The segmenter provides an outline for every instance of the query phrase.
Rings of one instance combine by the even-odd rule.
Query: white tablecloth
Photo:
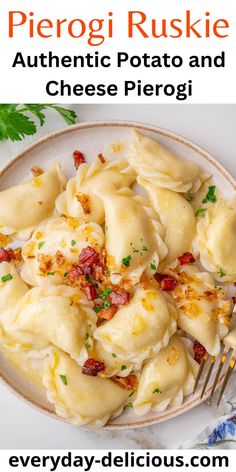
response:
[[[0,384],[0,448],[66,448],[88,449],[97,448],[137,448],[216,447],[235,447],[236,441],[236,421],[234,410],[236,406],[235,376],[229,387],[224,401],[218,411],[203,404],[176,418],[154,426],[136,430],[122,431],[95,431],[76,428],[70,425],[49,418],[32,409],[6,390],[7,389]],[[107,119],[116,119],[138,121],[156,125],[181,134],[206,149],[217,159],[236,177],[235,166],[235,134],[236,106],[232,105],[225,106],[211,105],[163,105],[143,106],[135,105],[131,106],[119,105],[77,105],[72,107],[77,112],[79,121],[89,121]],[[46,124],[35,136],[18,143],[6,142],[0,142],[0,162],[2,167],[13,157],[15,153],[30,142],[61,127],[65,126],[61,118],[49,111]]]

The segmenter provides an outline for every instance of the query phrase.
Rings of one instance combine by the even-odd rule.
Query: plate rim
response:
[[[157,133],[178,142],[195,151],[212,164],[226,179],[236,191],[236,181],[232,175],[228,172],[223,165],[206,150],[188,139],[172,131],[157,126],[144,123],[124,120],[99,120],[97,121],[91,121],[80,123],[66,127],[46,135],[23,147],[8,164],[3,167],[0,172],[0,179],[12,167],[28,153],[35,149],[39,146],[48,142],[56,138],[81,129],[87,129],[103,127],[117,127],[132,128]],[[121,430],[134,429],[157,424],[177,416],[190,410],[204,401],[210,395],[211,387],[205,392],[205,394],[201,400],[200,395],[186,405],[181,405],[176,411],[167,413],[161,416],[148,419],[139,420],[137,416],[137,422],[122,424],[106,424],[101,430]],[[61,422],[70,423],[66,419],[59,417],[56,413],[44,406],[37,404],[37,402],[20,391],[0,372],[0,383],[6,387],[15,397],[23,401],[37,411]],[[85,429],[91,429],[91,427],[81,426]]]

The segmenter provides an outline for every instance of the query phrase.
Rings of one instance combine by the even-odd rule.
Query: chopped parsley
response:
[[[194,200],[194,196],[189,190],[186,195],[186,200],[190,203]]]
[[[88,349],[92,348],[90,347],[92,346],[88,343],[85,343],[85,347]]]
[[[226,272],[225,274],[224,271],[220,268],[219,267],[219,272],[220,278],[221,278],[226,276]]]
[[[142,251],[149,251],[149,250],[146,246],[142,246]]]
[[[150,267],[151,269],[156,271],[157,269],[156,263],[155,262],[151,262],[150,265]]]
[[[106,299],[108,296],[112,291],[113,290],[109,287],[106,287],[102,293],[101,293],[100,297],[102,300],[106,300]]]
[[[123,258],[122,260],[122,264],[126,267],[129,267],[130,265],[131,257],[129,254],[128,256]]]
[[[69,272],[66,272],[62,275],[65,277],[67,277],[68,273]]]
[[[129,395],[129,399],[132,395],[133,397],[134,392],[133,390]]]
[[[43,246],[45,243],[45,241],[42,241],[38,243],[38,249],[40,250]]]
[[[103,307],[105,310],[110,308],[111,307],[111,303],[109,301],[105,301],[103,305]]]
[[[86,280],[90,282],[93,286],[98,287],[98,285],[96,281],[92,275],[88,275],[88,273],[85,277]]]
[[[133,403],[131,402],[129,403],[125,406],[133,408]]]
[[[65,375],[59,375],[60,378],[64,385],[68,385],[67,376]]]
[[[197,217],[204,216],[206,211],[208,210],[205,208],[201,208],[199,209],[195,212],[195,216]]]
[[[4,283],[13,279],[13,276],[11,274],[7,274],[1,277],[1,281]]]
[[[110,270],[107,268],[105,268],[103,272],[104,272],[105,275],[110,275]]]
[[[162,393],[159,387],[158,387],[154,389],[153,392],[154,393]]]
[[[125,365],[121,365],[121,371],[128,369],[127,368],[127,366]]]
[[[75,240],[71,240],[71,245],[72,247],[76,245],[76,241]]]
[[[90,336],[89,333],[86,333],[85,337],[86,341]]]
[[[112,353],[112,357],[115,358],[118,356],[114,353]]]
[[[209,186],[208,189],[207,193],[203,200],[202,199],[202,203],[206,203],[208,202],[215,203],[217,200],[217,198],[215,194],[216,186]]]
[[[97,313],[99,313],[103,308],[103,306],[102,305],[98,305],[94,307],[94,311]]]
[[[54,272],[47,272],[47,273],[48,276],[52,276],[56,273]]]

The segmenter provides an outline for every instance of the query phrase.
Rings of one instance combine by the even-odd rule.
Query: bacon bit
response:
[[[38,254],[38,260],[40,263],[39,268],[40,272],[45,273],[49,272],[52,267],[52,261],[51,257],[44,254]]]
[[[113,291],[110,295],[112,303],[116,305],[123,305],[127,303],[129,299],[129,294],[127,292],[123,291],[120,290],[119,293]]]
[[[9,250],[2,248],[0,250],[0,263],[3,262],[10,262],[13,258],[12,252]]]
[[[58,250],[56,253],[55,257],[56,263],[60,268],[65,262],[65,258],[62,253]]]
[[[111,307],[107,309],[103,309],[99,312],[98,313],[98,317],[104,319],[108,320],[112,319],[115,314],[118,310],[118,307],[115,305],[111,305]]]
[[[81,251],[79,258],[79,263],[82,265],[87,266],[91,266],[95,264],[99,264],[100,260],[100,257],[98,253],[92,247],[88,246]]]
[[[90,214],[91,210],[90,209],[90,201],[89,196],[83,193],[79,192],[80,193],[76,194],[76,198],[81,205],[83,210],[84,214]]]
[[[78,167],[83,163],[85,163],[85,158],[83,154],[79,150],[75,150],[73,153],[74,164],[76,169],[80,168]]]
[[[92,358],[88,359],[87,359],[83,365],[82,369],[82,373],[85,375],[89,375],[95,377],[97,376],[99,372],[104,372],[105,370],[105,366],[104,362],[98,361]]]
[[[202,364],[201,363],[206,352],[205,348],[197,341],[195,341],[193,345],[193,350],[195,355],[194,358],[198,364]]]
[[[80,281],[81,277],[83,274],[83,273],[80,266],[74,266],[68,273],[68,280],[73,284],[79,281]]]
[[[177,280],[173,277],[169,276],[166,276],[161,280],[160,285],[162,290],[165,291],[169,291],[173,290],[176,286],[177,284]]]
[[[98,265],[94,265],[92,271],[93,269],[93,275],[96,281],[98,281],[102,282],[103,277],[104,273],[103,275],[103,269],[102,267]]]
[[[99,152],[98,157],[103,164],[107,161],[106,160],[102,153],[100,153]]]
[[[16,268],[19,268],[23,263],[24,262],[22,256],[22,250],[21,248],[18,248],[14,249],[9,249],[10,253],[11,253],[12,259]]]
[[[204,292],[205,295],[210,298],[210,297],[214,296],[214,293],[208,290]]]
[[[232,301],[235,305],[236,303],[236,297],[234,295],[232,298]]]
[[[31,171],[34,177],[35,177],[39,176],[43,174],[43,170],[39,167],[37,165],[33,165],[35,166],[32,166]]]
[[[134,390],[137,385],[137,379],[135,375],[128,375],[127,377],[123,377],[117,376],[112,377],[112,380],[120,385],[123,389],[130,390]]]
[[[192,253],[188,252],[185,252],[183,255],[178,257],[178,258],[180,265],[183,265],[193,263],[195,262],[195,259]]]
[[[86,283],[88,284],[84,285],[82,289],[85,294],[86,295],[88,300],[91,301],[97,298],[97,293],[96,288],[90,283]]]

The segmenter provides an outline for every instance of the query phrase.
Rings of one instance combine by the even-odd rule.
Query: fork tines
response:
[[[230,377],[234,369],[236,362],[236,354],[234,349],[232,348],[225,347],[223,352],[217,357],[213,357],[206,353],[201,363],[195,383],[193,393],[195,393],[203,374],[204,368],[208,365],[206,376],[201,392],[200,398],[202,399],[204,395],[208,385],[214,368],[219,358],[219,363],[210,395],[208,400],[208,404],[210,404],[214,393],[216,389],[221,374],[226,364],[228,366],[226,371],[223,377],[223,381],[219,395],[216,404],[217,408],[218,407],[222,398],[223,394],[228,383]]]

